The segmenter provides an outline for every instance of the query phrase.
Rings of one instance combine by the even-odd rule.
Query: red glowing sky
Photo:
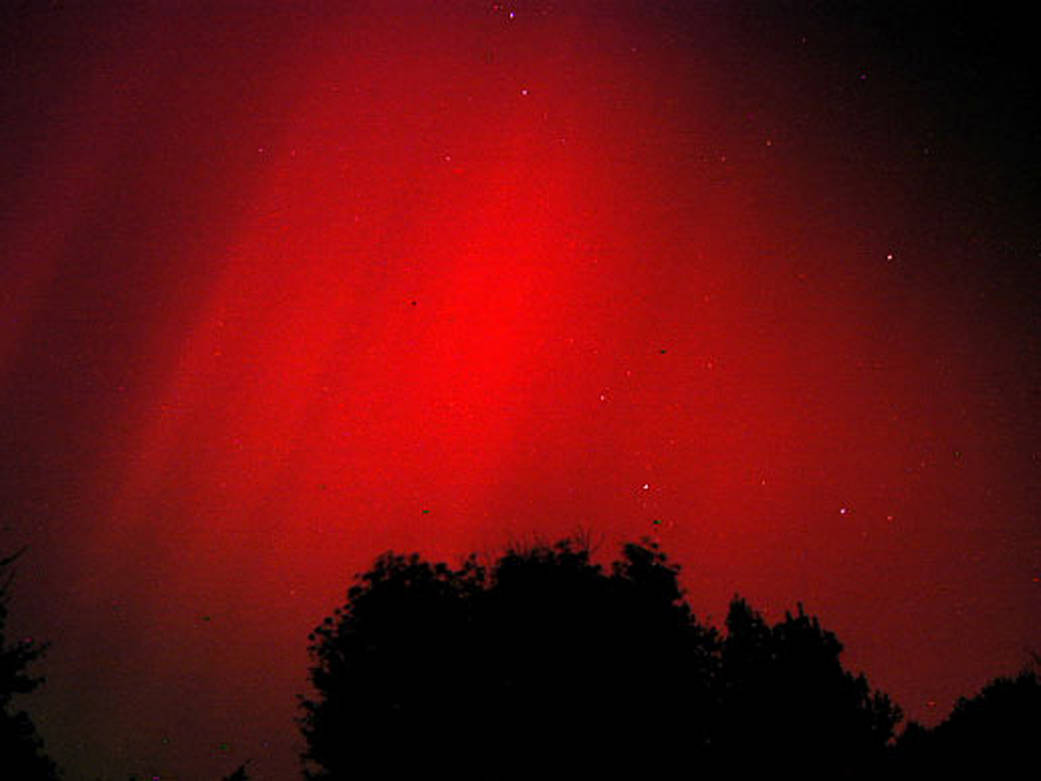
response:
[[[723,5],[371,3],[221,10],[77,12],[33,5],[5,20],[2,234],[0,349],[3,551],[27,545],[13,590],[12,628],[51,641],[46,688],[24,702],[69,778],[215,778],[249,757],[254,778],[282,780],[296,773],[295,693],[305,691],[307,633],[341,601],[352,576],[388,547],[446,559],[520,539],[589,530],[609,558],[623,541],[653,533],[681,566],[694,611],[718,624],[735,591],[773,617],[800,600],[847,644],[845,660],[927,724],[994,675],[1019,668],[1041,641],[1037,283],[1033,202],[1021,199],[1005,128],[982,134],[947,110],[953,96],[928,79],[943,68],[880,47],[882,31],[854,20]]]

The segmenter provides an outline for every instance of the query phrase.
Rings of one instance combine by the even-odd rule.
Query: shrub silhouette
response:
[[[57,766],[43,752],[43,744],[28,714],[15,709],[13,699],[14,695],[31,693],[45,681],[42,677],[32,677],[27,670],[29,665],[44,655],[47,647],[29,639],[9,645],[5,634],[8,593],[11,579],[10,575],[0,585],[0,777],[33,781],[47,781],[58,778]],[[19,557],[20,552],[0,560],[0,576]]]
[[[678,570],[652,541],[628,544],[608,572],[591,561],[589,547],[566,539],[555,544],[509,549],[491,568],[480,567],[473,555],[456,570],[412,556],[384,553],[348,592],[348,600],[309,635],[315,700],[300,698],[303,714],[298,721],[308,748],[301,756],[308,779],[348,779],[387,769],[400,776],[435,764],[467,777],[566,776],[632,772],[643,777],[681,768],[707,771],[789,754],[795,748],[820,759],[821,777],[853,776],[879,763],[900,713],[884,695],[871,695],[865,678],[844,672],[838,660],[842,645],[802,611],[771,628],[739,598],[731,606],[726,636],[696,620],[678,584]]]

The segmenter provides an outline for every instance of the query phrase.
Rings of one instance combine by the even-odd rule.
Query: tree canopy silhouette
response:
[[[15,695],[30,693],[38,688],[44,681],[43,677],[34,677],[28,673],[28,666],[45,654],[47,646],[28,639],[9,644],[6,635],[8,593],[12,578],[9,574],[0,584],[0,777],[23,779],[27,781],[47,781],[58,778],[58,768],[43,752],[43,743],[27,713],[15,708],[13,701]],[[0,559],[0,579],[21,553]]]
[[[930,730],[912,721],[900,737],[894,753],[895,776],[901,778],[920,777],[925,774],[937,777],[979,777],[1010,776],[1036,764],[1037,745],[1041,734],[1041,683],[1035,670],[1026,669],[1014,677],[1002,676],[993,679],[972,698],[961,697],[946,720]]]
[[[456,569],[412,555],[385,554],[348,590],[347,601],[309,635],[315,699],[300,698],[303,714],[298,721],[308,748],[302,755],[307,779],[329,781],[359,777],[379,767],[401,773],[437,764],[465,776],[517,777],[535,772],[552,777],[632,770],[644,775],[680,768],[707,770],[753,764],[757,756],[776,761],[800,748],[817,763],[800,776],[854,777],[878,766],[901,712],[883,694],[872,694],[864,677],[844,672],[838,660],[842,644],[801,609],[772,628],[740,598],[732,602],[725,635],[697,620],[678,584],[678,570],[654,542],[629,543],[608,571],[591,561],[589,545],[566,539],[554,544],[508,549],[492,567],[482,567],[473,554]]]
[[[886,758],[885,750],[902,715],[886,694],[871,691],[864,674],[854,676],[842,668],[839,658],[843,647],[834,634],[822,628],[816,618],[806,615],[800,603],[797,614],[787,613],[784,620],[771,627],[739,597],[732,601],[726,623],[727,635],[722,648],[722,679],[723,701],[720,742],[725,751],[732,752],[754,745],[757,751],[748,761],[766,767],[794,746],[813,745],[812,762],[821,772],[805,769],[799,776],[860,777],[881,767]]]

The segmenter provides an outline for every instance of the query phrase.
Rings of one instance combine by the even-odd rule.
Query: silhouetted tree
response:
[[[930,757],[934,739],[934,733],[917,721],[910,720],[895,742],[890,752],[887,777],[897,779],[918,779],[932,776],[935,768],[930,767],[933,763]]]
[[[1035,671],[1026,669],[1015,677],[998,677],[989,682],[975,697],[959,699],[948,718],[932,730],[927,730],[917,724],[910,724],[901,736],[894,753],[897,776],[901,778],[921,777],[923,772],[935,777],[1010,777],[1028,767],[1036,767],[1038,742],[1041,738],[1041,684]]]
[[[318,701],[303,701],[302,730],[309,746],[305,757],[323,769],[309,774],[310,778],[346,778],[350,772],[376,764],[414,757],[436,747],[433,737],[445,732],[464,703],[460,703],[461,668],[467,660],[467,596],[481,586],[484,573],[472,557],[456,572],[441,564],[432,566],[415,555],[408,557],[387,553],[348,591],[348,602],[311,634],[311,651],[317,663],[311,672],[312,684],[322,696]]]
[[[902,712],[883,693],[872,693],[864,674],[855,675],[843,669],[839,659],[843,647],[834,634],[821,628],[818,619],[806,615],[800,603],[797,614],[786,613],[785,619],[771,627],[742,599],[736,598],[731,602],[722,654],[724,703],[720,741],[728,753],[751,749],[748,761],[762,769],[774,767],[786,757],[797,760],[799,778],[854,778],[874,775],[886,759],[886,750]],[[806,748],[793,756],[792,748]]]
[[[696,620],[678,584],[678,570],[651,540],[627,545],[608,571],[591,561],[588,546],[567,541],[508,549],[491,568],[480,567],[472,555],[456,570],[412,556],[385,554],[349,589],[347,602],[310,635],[315,700],[301,698],[305,776],[328,781],[358,777],[380,770],[400,775],[436,764],[468,777],[573,776],[631,773],[644,778],[684,768],[695,772],[751,765],[750,758],[799,749],[798,757],[814,757],[837,778],[849,767],[866,768],[880,755],[900,714],[883,695],[870,695],[865,678],[848,675],[837,662],[842,645],[802,611],[772,628],[740,600],[731,607],[726,639]]]
[[[5,633],[8,595],[11,579],[9,575],[0,585],[0,778],[20,779],[26,781],[50,780],[58,778],[58,768],[43,752],[43,744],[28,714],[15,708],[12,698],[16,695],[30,693],[43,684],[43,677],[33,677],[26,671],[29,665],[44,655],[47,647],[29,639],[9,644]],[[0,560],[0,578],[21,553]]]

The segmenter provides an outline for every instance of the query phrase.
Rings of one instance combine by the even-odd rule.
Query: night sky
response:
[[[455,563],[470,550],[496,555],[506,543],[589,531],[606,561],[627,541],[652,534],[679,565],[696,615],[719,625],[735,591],[775,620],[799,600],[846,644],[845,665],[863,671],[913,718],[932,725],[995,675],[1018,671],[1041,646],[1041,348],[1038,100],[1028,25],[991,4],[971,14],[943,4],[944,16],[893,2],[378,3],[14,3],[2,13],[0,125],[0,553],[26,546],[12,588],[10,635],[50,641],[45,688],[22,701],[69,779],[215,779],[249,758],[254,779],[298,778],[295,694],[306,692],[307,634],[342,601],[353,576],[387,548]]]

